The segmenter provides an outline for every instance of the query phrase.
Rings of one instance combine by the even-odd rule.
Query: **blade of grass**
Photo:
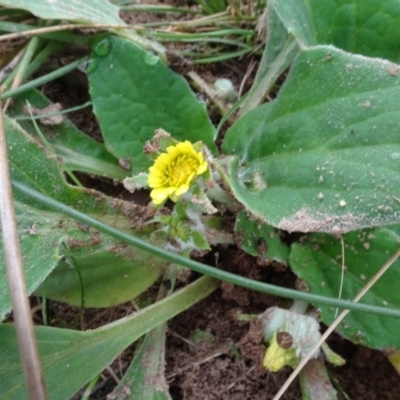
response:
[[[7,99],[18,94],[24,93],[24,92],[35,88],[67,74],[77,68],[82,64],[90,58],[88,56],[83,58],[75,61],[69,64],[50,73],[26,83],[26,84],[22,85],[16,89],[7,91],[7,92],[1,94],[1,100]]]
[[[131,11],[151,13],[151,12],[158,13],[165,13],[170,12],[175,13],[198,14],[198,11],[186,8],[174,7],[166,5],[159,4],[155,5],[149,4],[134,4],[136,5],[123,6],[119,7],[120,10]]]
[[[34,73],[42,64],[47,58],[58,50],[61,46],[61,44],[56,42],[51,42],[40,51],[32,62],[28,65],[26,72],[26,77],[28,77]],[[4,80],[2,84],[3,90],[8,89],[16,74],[18,70],[14,69]]]
[[[225,61],[233,58],[237,58],[249,53],[253,50],[250,49],[246,49],[235,52],[232,52],[218,55],[213,57],[204,58],[200,59],[192,60],[192,64],[196,64],[215,63]]]
[[[37,50],[41,40],[37,37],[33,37],[30,41],[27,46],[24,54],[19,64],[16,68],[16,73],[11,86],[11,90],[16,90],[27,77],[27,70],[30,63],[34,55]],[[4,106],[3,111],[5,113],[10,103],[11,99],[9,98],[6,102]]]
[[[185,39],[179,40],[180,42],[187,43],[200,43],[200,45],[205,45],[208,43],[213,43],[222,44],[230,46],[235,46],[244,48],[248,50],[252,50],[252,47],[247,44],[240,41],[239,42],[240,37],[236,40],[232,40],[221,38],[210,38],[205,40],[204,38],[194,38],[192,39]],[[164,41],[168,41],[170,40],[166,40]]]
[[[216,30],[208,32],[192,33],[168,32],[155,32],[149,33],[149,35],[158,39],[169,39],[178,41],[185,40],[199,39],[204,38],[202,39],[207,39],[215,37],[224,37],[230,35],[238,35],[246,37],[254,35],[254,31],[236,28],[230,29],[224,29]]]
[[[217,137],[222,127],[229,118],[235,113],[245,100],[247,96],[247,94],[246,94],[243,96],[234,103],[228,111],[224,114],[219,123],[217,127]]]

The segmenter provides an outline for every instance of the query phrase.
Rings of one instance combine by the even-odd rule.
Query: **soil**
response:
[[[171,397],[175,400],[211,400],[218,399],[241,400],[271,400],[291,372],[288,367],[277,373],[268,373],[262,365],[266,347],[261,342],[261,335],[257,320],[247,322],[239,321],[237,316],[241,314],[258,314],[273,306],[289,307],[291,302],[280,298],[255,292],[228,284],[221,284],[219,289],[207,298],[170,321],[166,344],[166,378],[169,384]],[[353,400],[371,400],[400,399],[400,378],[396,371],[381,352],[354,345],[335,334],[329,338],[329,345],[347,360],[344,367],[328,367],[337,386]],[[286,266],[275,263],[259,265],[256,259],[233,246],[228,247],[220,246],[199,260],[213,266],[218,258],[218,267],[254,279],[287,287],[294,288],[296,278]],[[79,309],[52,301],[49,305],[49,314],[53,316],[52,325],[85,329],[93,329],[125,316],[135,311],[134,304],[129,303],[107,309],[87,309],[79,322]],[[45,87],[44,92],[52,101],[61,103],[63,110],[88,101],[87,82],[83,73],[77,71]],[[221,77],[231,79],[239,87],[252,60],[249,59],[195,68],[207,83]],[[101,379],[89,399],[106,399],[132,358],[135,346],[133,345],[122,354],[103,375]],[[69,117],[77,127],[96,139],[101,140],[100,131],[90,107],[73,113]],[[103,179],[86,177],[85,184],[109,195],[126,198],[123,188]],[[291,400],[302,399],[299,386],[295,381],[282,399]],[[194,338],[195,332],[202,332],[203,339],[199,341]],[[148,194],[144,193],[140,201],[149,201]],[[246,81],[246,87],[251,86],[252,76]],[[192,274],[188,280],[194,281],[198,275]],[[149,293],[157,293],[156,285]],[[345,395],[339,394],[338,399],[346,399]],[[42,318],[36,313],[37,323]]]

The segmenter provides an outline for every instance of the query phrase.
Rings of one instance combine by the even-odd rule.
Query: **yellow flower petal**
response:
[[[174,195],[178,197],[185,193],[189,190],[189,184],[187,185],[183,185],[176,189],[176,192],[175,190]]]
[[[276,372],[283,368],[286,365],[293,366],[296,361],[296,357],[295,352],[293,348],[289,349],[285,349],[280,347],[277,341],[277,335],[275,334],[272,338],[269,346],[266,352],[263,362],[264,367],[272,372]]]
[[[173,192],[174,191],[173,188],[170,188],[170,190],[166,190],[163,188],[161,189],[153,189],[150,194],[151,197],[154,204],[157,205],[158,205],[165,201]]]
[[[206,172],[208,168],[208,164],[201,152],[197,152],[189,141],[184,141],[174,146],[170,146],[166,149],[166,153],[162,153],[155,161],[152,167],[149,168],[148,186],[152,188],[151,197],[154,204],[160,204],[169,197],[175,202],[183,194],[187,192],[194,178]]]

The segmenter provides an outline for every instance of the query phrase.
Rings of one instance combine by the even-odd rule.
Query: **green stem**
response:
[[[100,376],[101,375],[97,375],[89,382],[81,399],[82,400],[88,400],[90,395]]]
[[[295,300],[290,309],[290,310],[299,314],[305,314],[309,304],[310,303],[298,300]]]
[[[331,298],[324,296],[307,293],[281,287],[245,278],[192,260],[155,246],[145,241],[128,234],[120,231],[70,207],[51,198],[19,182],[13,180],[12,184],[15,190],[20,193],[39,203],[88,225],[115,238],[131,245],[137,248],[174,263],[185,266],[199,273],[246,288],[260,292],[291,299],[307,301],[312,303],[356,311],[370,313],[389,317],[400,318],[400,310],[396,309],[375,306],[359,303]]]
[[[223,116],[220,121],[217,127],[217,136],[218,136],[222,127],[225,123],[237,110],[243,104],[247,97],[247,94],[245,94],[233,104],[229,110]]]

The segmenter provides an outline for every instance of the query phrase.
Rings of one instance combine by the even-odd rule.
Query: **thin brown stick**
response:
[[[129,25],[111,24],[94,24],[90,25],[80,24],[64,24],[55,26],[40,28],[25,31],[11,34],[8,34],[0,36],[0,42],[13,39],[17,39],[30,36],[43,34],[61,31],[65,30],[84,29],[104,30],[107,29],[120,29],[143,30],[143,27]]]
[[[315,352],[333,331],[337,326],[345,317],[351,310],[345,309],[341,313],[321,337],[319,341],[315,344],[306,356],[304,357],[296,368],[288,378],[273,399],[274,400],[279,400],[296,377]],[[388,269],[397,259],[400,255],[400,249],[398,249],[396,253],[389,259],[371,279],[357,295],[353,300],[353,302],[358,302],[376,282]]]
[[[250,66],[248,67],[246,72],[240,84],[240,86],[238,92],[238,98],[241,99],[244,87],[244,86],[247,80],[251,75],[252,72],[254,68],[257,64],[253,59],[250,63]]]
[[[2,236],[6,266],[17,334],[20,353],[22,361],[28,393],[31,400],[43,400],[47,399],[46,391],[41,368],[39,355],[33,325],[31,312],[27,294],[16,222],[15,216],[13,199],[9,174],[7,151],[2,112],[0,112],[0,214],[2,230]]]

